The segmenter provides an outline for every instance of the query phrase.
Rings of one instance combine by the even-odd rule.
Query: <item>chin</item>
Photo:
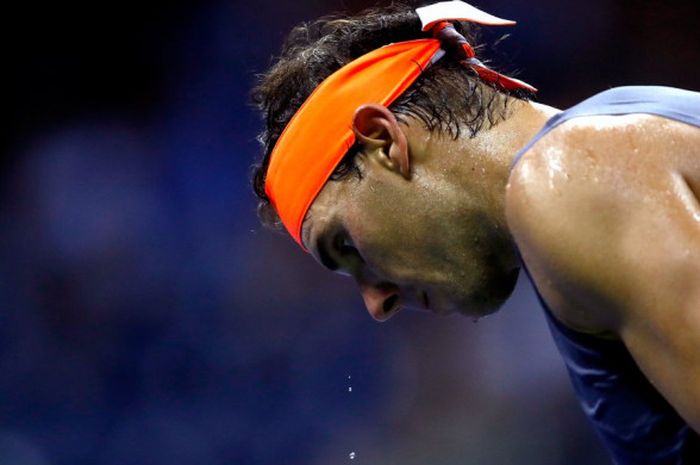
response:
[[[489,315],[499,310],[511,295],[516,285],[519,274],[519,267],[512,270],[492,275],[486,281],[483,286],[475,291],[471,292],[467,299],[460,305],[455,305],[458,313],[471,317],[481,317]]]

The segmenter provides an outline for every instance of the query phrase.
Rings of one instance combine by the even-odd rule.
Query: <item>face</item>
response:
[[[362,173],[361,179],[354,177],[327,183],[312,205],[304,222],[302,238],[306,247],[319,262],[333,271],[349,275],[356,280],[371,315],[379,320],[385,320],[401,308],[415,308],[428,310],[438,314],[460,313],[477,317],[496,311],[512,292],[518,274],[517,261],[509,235],[494,213],[497,208],[487,191],[505,188],[478,161],[467,171],[474,178],[465,180],[464,157],[459,168],[449,166],[450,154],[444,153],[437,164],[415,151],[412,158],[411,177],[407,179],[387,166],[384,151],[358,154],[358,164]]]

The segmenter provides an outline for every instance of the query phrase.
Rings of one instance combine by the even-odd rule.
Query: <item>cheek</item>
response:
[[[412,240],[413,232],[411,215],[392,192],[382,193],[379,189],[356,196],[353,202],[349,202],[345,211],[345,226],[360,252],[371,267],[378,271],[386,268],[395,267],[406,260],[406,249],[415,249],[416,243]]]
[[[373,271],[385,278],[404,282],[443,283],[466,278],[465,274],[475,266],[474,254],[481,244],[480,236],[468,225],[480,223],[472,220],[473,213],[464,200],[445,188],[437,189],[438,182],[424,177],[416,177],[410,183],[398,182],[366,176],[362,183],[343,204],[344,225],[367,264]]]
[[[435,240],[443,235],[439,233],[434,234],[435,222],[426,210],[419,210],[402,199],[392,199],[392,201],[375,202],[371,209],[348,208],[346,227],[370,269],[382,277],[400,282],[424,281],[441,267],[445,265],[445,244]]]

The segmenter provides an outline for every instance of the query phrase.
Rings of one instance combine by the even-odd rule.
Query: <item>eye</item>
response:
[[[332,271],[345,275],[351,275],[361,267],[365,262],[348,233],[343,228],[337,228],[334,234],[326,235],[322,234],[317,237],[314,250],[316,258],[323,266]]]
[[[361,266],[364,262],[350,235],[346,231],[341,230],[333,237],[332,246],[337,263],[339,265],[336,271],[345,275],[350,275]]]
[[[316,243],[315,249],[320,263],[325,267],[331,271],[338,272],[346,275],[350,274],[350,270],[363,262],[359,253],[349,235],[344,230],[340,229],[333,235],[329,236],[320,235]]]
[[[339,252],[341,256],[346,256],[352,254],[357,254],[359,257],[359,254],[352,240],[347,233],[343,231],[335,236],[334,243],[335,249]]]

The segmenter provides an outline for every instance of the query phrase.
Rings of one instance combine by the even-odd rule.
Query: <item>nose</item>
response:
[[[360,291],[369,313],[376,320],[382,322],[387,320],[399,310],[399,289],[396,285],[388,283],[384,283],[376,285],[372,285],[360,283]]]

